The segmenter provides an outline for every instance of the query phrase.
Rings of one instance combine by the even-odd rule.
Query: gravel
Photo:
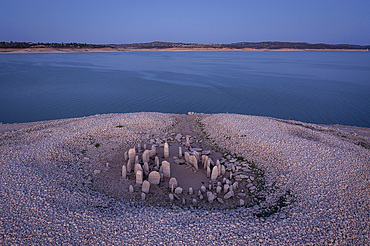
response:
[[[178,115],[155,113],[134,113],[99,115],[80,118],[7,125],[0,125],[0,245],[37,245],[41,244],[86,245],[94,244],[109,245],[238,245],[255,245],[369,245],[369,168],[370,152],[366,145],[356,145],[356,135],[349,139],[341,136],[335,128],[255,116],[225,114],[188,116],[199,117],[206,133],[220,148],[254,162],[257,166],[265,171],[266,189],[264,193],[266,200],[253,206],[222,210],[151,206],[134,201],[114,199],[93,189],[91,184],[96,176],[107,167],[111,157],[124,150],[150,139],[164,136],[179,119]],[[274,214],[264,217],[255,216],[265,208],[273,206],[283,194],[289,192],[292,198]],[[361,128],[367,135],[370,129]]]

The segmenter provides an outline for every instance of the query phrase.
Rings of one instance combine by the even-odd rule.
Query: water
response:
[[[370,127],[370,52],[243,52],[140,52],[83,54],[79,53],[61,54],[0,54],[0,122],[6,123],[35,121],[83,116],[107,113],[150,111],[172,113],[186,113],[190,111],[208,113],[224,112],[268,116],[324,124],[340,124]]]

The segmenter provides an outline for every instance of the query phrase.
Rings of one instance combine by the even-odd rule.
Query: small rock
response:
[[[224,204],[224,203],[223,199],[222,199],[218,197],[217,199],[220,204]]]
[[[244,206],[245,203],[243,199],[240,199],[239,201],[239,205],[242,206]]]
[[[94,175],[100,174],[101,172],[101,170],[94,170]]]
[[[211,152],[211,150],[205,150],[200,153],[203,155],[209,155]]]
[[[206,188],[203,184],[201,187],[201,192],[205,193],[206,192]]]
[[[174,199],[174,196],[171,192],[169,195],[170,202],[171,201],[175,200]]]
[[[132,185],[130,185],[129,188],[129,193],[131,193],[131,195],[134,191],[134,189]]]
[[[177,187],[175,190],[175,194],[179,194],[177,195],[182,194],[183,190],[181,187]]]
[[[224,198],[225,200],[230,198],[234,196],[234,193],[231,189],[227,194],[225,194]]]
[[[141,193],[141,200],[145,200],[146,196],[146,194],[145,193]]]
[[[189,187],[189,191],[188,189],[189,195],[193,195],[193,188],[191,187]]]
[[[197,201],[194,197],[194,199],[192,199],[192,203],[194,207],[195,206],[197,205]]]

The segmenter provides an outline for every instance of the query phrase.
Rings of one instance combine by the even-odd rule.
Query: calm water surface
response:
[[[146,52],[75,54],[0,54],[0,122],[6,123],[36,121],[107,113],[151,111],[174,113],[185,113],[189,111],[209,113],[225,112],[266,116],[325,124],[340,124],[370,127],[370,52],[239,52]]]

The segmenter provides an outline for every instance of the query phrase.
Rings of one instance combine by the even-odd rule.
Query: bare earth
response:
[[[203,114],[181,115],[154,113],[132,113],[99,115],[80,118],[17,124],[0,124],[0,245],[37,245],[41,244],[60,245],[160,245],[369,245],[369,192],[370,128],[319,125],[254,116],[227,114],[207,115]],[[188,201],[191,197],[185,194],[186,205],[181,205],[181,199],[171,202],[168,197],[169,191],[164,185],[153,186],[143,202],[140,198],[139,187],[135,187],[135,192],[130,194],[127,187],[132,178],[122,179],[120,170],[124,162],[123,153],[132,147],[166,139],[170,145],[170,153],[175,153],[184,140],[175,141],[175,135],[192,135],[192,146],[212,151],[212,159],[223,159],[229,165],[237,168],[247,166],[252,169],[252,161],[260,172],[248,174],[264,182],[250,184],[261,187],[254,193],[247,191],[245,180],[240,181],[238,192],[247,192],[246,205],[236,205],[240,198],[210,203],[201,199],[196,207]],[[203,169],[195,172],[186,166],[170,163],[181,187],[188,188],[191,184],[198,193],[200,183],[205,183],[208,189],[208,180]],[[227,156],[238,157],[249,162],[230,160]],[[157,154],[161,155],[163,150],[159,146]],[[237,175],[239,171],[226,171]],[[218,196],[224,198],[224,194]]]

